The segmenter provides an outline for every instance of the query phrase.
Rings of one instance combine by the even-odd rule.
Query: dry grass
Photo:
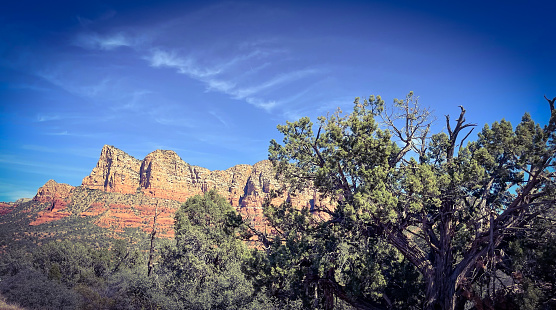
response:
[[[4,297],[0,295],[0,310],[25,310],[25,309],[19,306],[12,304],[7,304]]]

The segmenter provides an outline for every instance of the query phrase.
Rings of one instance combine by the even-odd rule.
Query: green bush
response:
[[[78,294],[64,285],[55,280],[50,280],[42,273],[38,271],[30,269],[26,269],[15,275],[3,278],[0,284],[0,293],[6,298],[8,302],[15,302],[25,308],[30,309],[76,309],[80,308],[80,299]]]

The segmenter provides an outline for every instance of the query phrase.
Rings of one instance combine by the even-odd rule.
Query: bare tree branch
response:
[[[555,97],[551,100],[546,97],[546,95],[544,95],[544,97],[549,103],[550,107],[550,111],[554,111],[555,107],[555,105],[554,107],[555,103],[556,97]]]

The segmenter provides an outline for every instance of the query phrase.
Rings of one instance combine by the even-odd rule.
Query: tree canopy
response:
[[[448,309],[463,308],[467,300],[479,308],[512,299],[527,300],[526,276],[519,270],[517,241],[542,221],[554,231],[555,186],[556,114],[552,105],[550,122],[542,127],[525,114],[520,124],[514,128],[505,119],[484,127],[475,141],[465,143],[475,126],[465,120],[465,110],[461,105],[459,117],[453,121],[446,115],[446,132],[431,134],[432,113],[420,105],[418,98],[411,92],[402,100],[394,100],[393,106],[387,106],[379,95],[365,100],[356,99],[352,113],[344,114],[339,111],[327,117],[320,117],[316,126],[306,117],[277,127],[284,136],[282,144],[272,140],[269,149],[269,157],[275,165],[278,176],[286,180],[292,190],[309,185],[315,186],[322,195],[334,201],[330,207],[322,207],[311,210],[299,210],[287,205],[267,208],[268,219],[281,233],[274,238],[274,246],[268,249],[270,257],[286,252],[290,255],[289,264],[298,271],[297,280],[315,288],[312,299],[326,308],[332,308],[334,298],[339,298],[358,308],[377,309],[400,306],[395,289],[402,289],[417,300],[414,306],[429,309]],[[554,295],[554,284],[546,280],[535,279],[536,300],[535,305],[547,304]],[[311,212],[327,213],[326,220],[319,220]],[[280,262],[268,261],[276,269],[282,266]]]

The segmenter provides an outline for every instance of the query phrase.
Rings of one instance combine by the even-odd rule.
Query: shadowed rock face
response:
[[[44,208],[32,225],[37,225],[71,215],[65,207],[70,206],[80,216],[101,216],[97,221],[97,225],[117,229],[128,227],[140,227],[147,232],[151,229],[155,208],[162,212],[160,222],[165,222],[168,237],[173,236],[173,214],[180,204],[190,197],[215,189],[233,205],[243,217],[249,219],[254,227],[264,230],[265,225],[262,206],[269,197],[272,190],[281,190],[281,184],[275,177],[272,164],[269,160],[264,160],[252,165],[237,165],[223,171],[217,170],[213,171],[186,163],[172,150],[157,150],[147,155],[143,160],[139,160],[112,146],[105,145],[102,150],[97,164],[90,174],[83,179],[82,186],[76,188],[66,184],[60,184],[51,180],[38,190],[34,200],[41,203]],[[314,189],[306,189],[293,197],[273,198],[272,203],[277,204],[289,199],[295,207],[310,207],[321,204]],[[97,198],[91,201],[91,194],[87,194],[86,190],[97,190],[101,193],[112,193],[111,198]]]

